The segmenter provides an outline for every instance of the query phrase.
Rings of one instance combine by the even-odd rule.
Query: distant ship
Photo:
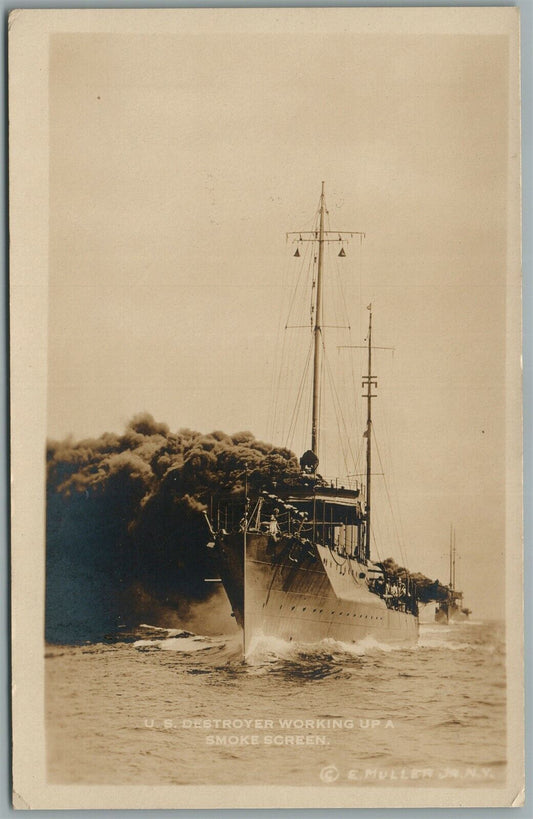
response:
[[[447,588],[447,595],[445,599],[437,604],[435,612],[435,622],[442,624],[446,624],[450,622],[458,622],[467,620],[471,612],[470,609],[463,606],[463,592],[456,589],[456,550],[455,529],[451,526],[450,535],[450,550],[449,554],[450,566],[450,582]]]
[[[366,407],[366,483],[363,489],[339,487],[319,476],[319,431],[322,383],[323,308],[322,303],[324,247],[327,242],[341,242],[339,256],[345,256],[343,241],[360,234],[326,230],[324,182],[314,230],[296,233],[296,257],[303,242],[313,242],[315,271],[312,288],[311,324],[313,356],[311,446],[300,458],[300,477],[273,491],[262,490],[253,497],[245,478],[244,497],[221,500],[211,513],[210,522],[221,579],[231,604],[235,618],[243,630],[245,655],[256,637],[266,636],[307,643],[330,639],[352,644],[370,636],[381,642],[414,644],[418,637],[418,608],[416,590],[408,576],[392,576],[371,559],[372,406],[377,380],[372,368],[372,308],[370,304],[366,344],[367,368],[362,380]]]

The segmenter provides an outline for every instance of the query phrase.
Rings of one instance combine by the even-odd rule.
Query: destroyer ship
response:
[[[447,624],[451,622],[459,622],[467,620],[471,611],[463,605],[463,592],[456,589],[456,548],[455,529],[451,526],[450,533],[449,564],[450,574],[450,581],[447,590],[446,598],[438,603],[435,610],[435,622],[441,624]]]
[[[339,256],[345,256],[343,241],[360,234],[327,230],[324,186],[323,182],[314,230],[286,235],[295,237],[297,257],[303,242],[312,242],[314,269],[311,300],[312,378],[310,448],[300,458],[301,475],[281,487],[260,490],[253,496],[245,475],[243,497],[221,500],[211,513],[210,522],[220,576],[236,619],[243,631],[244,653],[248,653],[255,640],[264,636],[305,643],[314,643],[327,639],[353,644],[369,637],[381,642],[413,644],[418,638],[418,607],[416,590],[408,575],[391,577],[371,556],[372,516],[372,400],[376,397],[377,379],[373,372],[372,308],[369,304],[368,331],[365,344],[366,372],[362,379],[366,409],[365,445],[366,465],[364,486],[346,488],[325,480],[319,474],[319,440],[323,360],[323,309],[324,247],[329,242],[341,242]]]

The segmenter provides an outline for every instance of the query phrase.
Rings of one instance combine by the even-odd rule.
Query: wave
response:
[[[421,635],[418,640],[417,649],[441,649],[453,651],[472,650],[478,647],[468,643],[462,643],[444,639],[425,638]]]
[[[159,640],[139,640],[134,642],[134,647],[139,649],[150,650],[156,649],[159,650],[176,651],[185,653],[189,653],[208,649],[212,647],[212,644],[208,643],[206,638],[195,636],[179,637],[170,637]]]
[[[146,650],[166,650],[183,652],[188,653],[205,649],[211,647],[212,643],[211,638],[205,637],[183,629],[158,627],[147,624],[141,624],[137,630],[143,635],[141,639],[136,640],[133,644],[135,648]]]
[[[293,669],[307,667],[310,673],[319,674],[327,668],[338,669],[364,657],[376,657],[400,653],[441,650],[450,651],[475,651],[494,652],[494,645],[480,644],[474,640],[469,642],[450,639],[452,634],[459,635],[452,627],[422,627],[416,644],[381,642],[371,635],[355,643],[348,643],[330,638],[312,643],[289,641],[258,632],[254,637],[245,658],[242,652],[242,633],[233,633],[229,635],[207,636],[180,629],[163,628],[144,624],[137,631],[139,638],[133,644],[136,649],[143,651],[166,651],[184,655],[205,654],[217,660],[213,664],[218,667],[225,662],[232,664],[241,662],[251,671],[277,670],[284,665]]]
[[[393,644],[379,642],[374,637],[368,636],[355,643],[348,643],[329,638],[313,643],[307,643],[283,640],[279,638],[257,633],[252,641],[246,656],[247,663],[251,665],[262,665],[282,660],[295,661],[293,660],[308,661],[340,660],[349,657],[360,657],[381,652],[386,653],[397,651],[404,651],[412,647],[401,643]]]
[[[474,643],[460,642],[428,635],[420,634],[417,644],[379,642],[375,637],[368,636],[355,643],[347,643],[329,638],[312,644],[295,642],[258,634],[253,640],[246,657],[247,663],[254,665],[282,660],[307,659],[336,659],[360,657],[399,652],[405,653],[431,649],[454,651],[478,650],[491,651],[493,646],[482,646]],[[430,632],[443,633],[438,629],[431,629]]]
[[[172,638],[176,637],[183,638],[200,636],[202,635],[197,635],[193,632],[180,628],[174,628],[154,626],[146,624],[142,624],[137,628],[137,633],[141,633],[143,636],[153,634],[160,634],[165,636],[165,638]]]
[[[209,662],[214,668],[237,661],[242,663],[242,637],[238,634],[211,636],[203,635],[180,629],[170,629],[144,625],[138,629],[146,632],[144,636],[133,643],[135,649],[145,652],[165,651],[188,657],[192,655],[209,657]]]

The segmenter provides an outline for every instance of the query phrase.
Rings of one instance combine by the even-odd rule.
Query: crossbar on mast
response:
[[[341,242],[346,241],[350,238],[357,236],[362,240],[367,235],[363,232],[353,231],[331,231],[325,230],[322,232],[323,236],[322,242]],[[292,239],[292,242],[315,242],[319,240],[320,236],[320,231],[305,231],[299,232],[297,231],[286,233],[287,240],[291,237],[299,237]],[[330,235],[335,237],[337,238],[330,238]]]

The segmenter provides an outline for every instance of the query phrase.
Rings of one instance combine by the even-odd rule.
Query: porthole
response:
[[[306,611],[306,607],[304,607],[303,606],[302,611]]]

